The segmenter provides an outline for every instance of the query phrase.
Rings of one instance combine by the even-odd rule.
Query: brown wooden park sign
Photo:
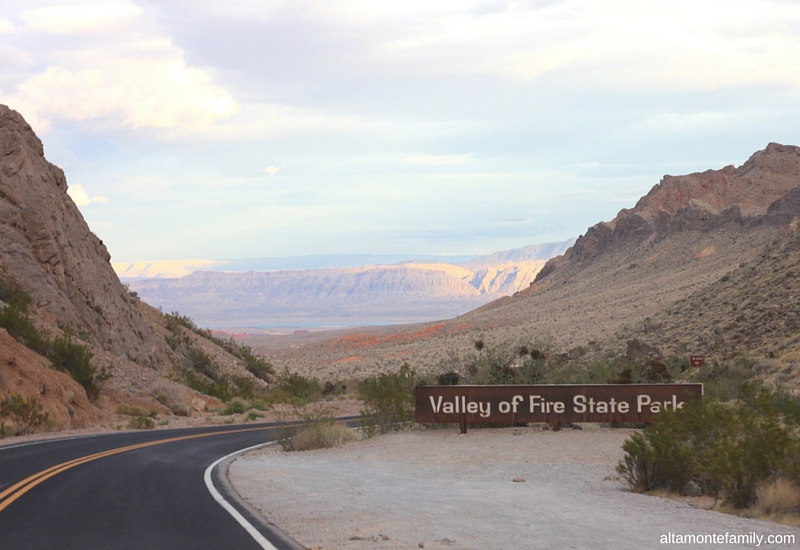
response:
[[[703,384],[596,384],[592,385],[508,385],[420,386],[415,389],[415,421],[421,423],[459,423],[464,433],[468,424],[482,424],[543,422],[554,423],[556,430],[561,423],[593,422],[652,422],[664,410],[679,410],[689,399],[702,397]]]

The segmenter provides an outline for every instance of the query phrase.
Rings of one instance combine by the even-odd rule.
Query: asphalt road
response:
[[[0,447],[0,550],[52,550],[134,549],[138,550],[225,549],[259,550],[264,548],[213,498],[204,481],[204,474],[209,465],[230,453],[275,439],[279,434],[274,424],[251,425],[195,429],[146,431],[41,442],[22,446]],[[215,486],[277,548],[288,548],[275,535],[225,492],[219,471],[215,471]],[[28,485],[14,486],[38,474]]]

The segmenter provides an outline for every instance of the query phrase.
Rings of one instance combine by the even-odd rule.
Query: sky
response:
[[[114,261],[253,258],[321,254],[480,254],[569,238],[631,206],[663,177],[739,164],[770,142],[800,145],[800,3],[791,1],[491,0],[406,0],[399,2],[316,0],[166,0],[87,3],[5,0],[0,7],[0,102],[20,111],[43,141],[47,159],[65,170],[72,195],[93,231],[106,243]]]

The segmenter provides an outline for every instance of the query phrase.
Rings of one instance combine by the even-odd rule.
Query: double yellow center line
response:
[[[173,442],[213,436],[263,430],[270,429],[264,427],[215,432],[177,437],[137,444],[113,449],[74,459],[51,467],[41,471],[11,486],[0,493],[0,512],[33,488],[50,478],[76,466],[102,458],[134,450]]]

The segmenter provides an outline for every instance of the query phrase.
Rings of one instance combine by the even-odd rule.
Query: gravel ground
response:
[[[532,429],[474,430],[462,437],[451,430],[420,431],[383,436],[334,449],[288,454],[273,446],[244,455],[232,464],[228,475],[240,494],[292,537],[313,550],[444,548],[452,549],[617,548],[631,549],[662,548],[661,536],[671,534],[793,534],[797,543],[779,546],[762,543],[761,548],[795,548],[800,546],[800,529],[708,511],[683,502],[630,493],[613,468],[622,456],[621,445],[630,432],[587,426],[585,430],[539,431]],[[725,548],[757,547],[726,543]],[[704,548],[709,545],[681,545],[680,548]]]

